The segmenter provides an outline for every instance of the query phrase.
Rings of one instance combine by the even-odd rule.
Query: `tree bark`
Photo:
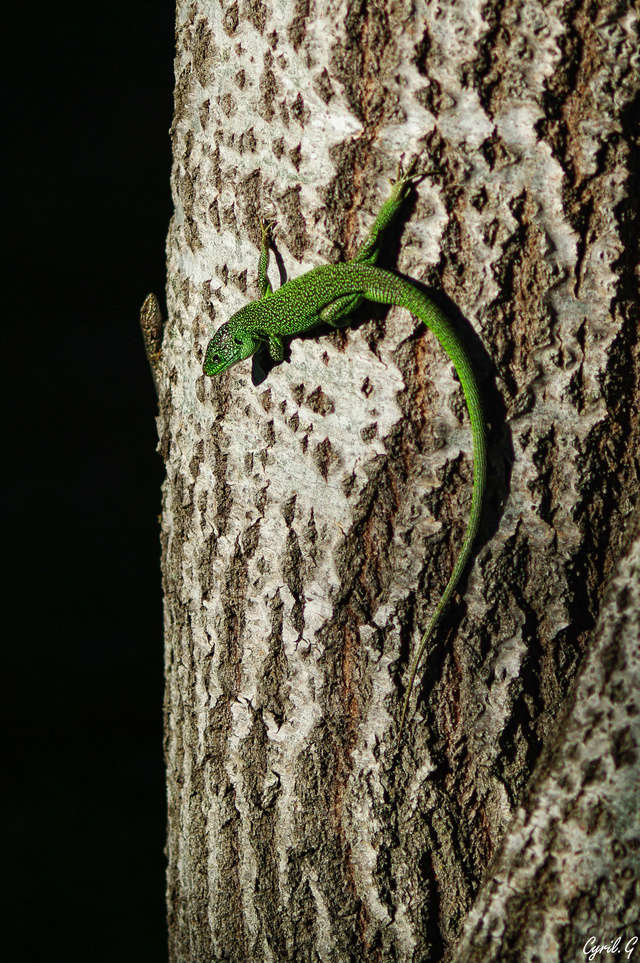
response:
[[[589,935],[605,943],[612,926],[631,937],[640,830],[630,791],[638,771],[637,646],[638,566],[634,538],[639,487],[637,314],[638,182],[632,118],[638,99],[637,16],[625,2],[349,3],[180,2],[178,6],[173,179],[175,210],[168,241],[168,316],[162,347],[159,429],[167,473],[162,528],[165,601],[169,939],[171,961],[378,961],[578,959]],[[215,328],[257,293],[259,217],[276,216],[279,261],[271,279],[351,256],[371,225],[404,153],[429,170],[380,263],[430,286],[464,332],[479,374],[490,432],[489,492],[475,560],[423,663],[417,703],[400,746],[395,737],[412,653],[451,571],[464,532],[471,495],[470,432],[460,387],[437,341],[404,311],[360,310],[349,329],[292,340],[289,357],[264,378],[249,361],[212,380],[201,374],[206,343]]]
[[[640,745],[640,718],[637,701],[640,682],[640,513],[635,512],[633,540],[611,584],[577,682],[548,750],[544,750],[531,784],[502,841],[499,854],[464,925],[464,935],[451,959],[462,961],[584,959],[600,944],[610,945],[619,939],[619,946],[606,952],[630,960],[640,949],[639,913],[640,839],[638,749]]]

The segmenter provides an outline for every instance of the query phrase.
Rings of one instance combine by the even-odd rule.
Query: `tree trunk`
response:
[[[638,767],[637,645],[638,560],[631,549],[639,485],[637,320],[633,308],[639,232],[632,134],[638,82],[635,14],[623,3],[331,3],[250,3],[178,2],[173,184],[175,211],[169,237],[168,313],[159,378],[161,447],[166,461],[163,525],[165,607],[170,959],[176,961],[376,961],[579,959],[587,937],[603,942],[632,926],[640,828],[631,801],[631,772]],[[380,262],[430,286],[466,334],[491,428],[488,493],[477,551],[455,602],[430,645],[402,743],[395,738],[410,660],[460,548],[471,496],[471,434],[460,387],[438,342],[404,311],[365,307],[346,330],[293,339],[288,359],[263,377],[250,360],[211,380],[201,374],[205,346],[214,329],[257,293],[259,217],[275,216],[279,261],[271,282],[352,255],[376,216],[403,154],[429,170]]]

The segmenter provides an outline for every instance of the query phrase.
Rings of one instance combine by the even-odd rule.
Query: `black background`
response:
[[[51,4],[40,12],[24,6],[19,22],[2,21],[8,81],[3,100],[5,123],[5,276],[2,334],[5,452],[2,488],[5,572],[2,710],[8,759],[2,801],[5,848],[2,863],[11,898],[3,901],[2,957],[11,961],[166,960],[163,856],[165,809],[162,750],[162,646],[158,524],[162,465],[156,449],[155,400],[137,321],[140,304],[150,289],[164,298],[164,244],[171,210],[169,133],[173,82],[173,2],[135,0],[96,7],[88,3]]]

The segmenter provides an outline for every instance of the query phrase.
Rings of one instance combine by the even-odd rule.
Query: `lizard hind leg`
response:
[[[382,247],[382,236],[395,218],[408,197],[413,182],[425,176],[424,172],[416,172],[417,158],[413,158],[406,170],[404,169],[401,161],[398,167],[398,171],[390,193],[380,209],[377,216],[364,241],[360,246],[352,260],[358,263],[376,264]]]
[[[319,319],[324,323],[328,324],[333,327],[339,328],[348,324],[350,319],[350,315],[355,311],[362,302],[363,298],[358,294],[351,294],[339,298],[322,308],[319,312]]]
[[[417,158],[414,158],[405,171],[401,161],[390,195],[382,206],[366,238],[349,263],[354,263],[376,265],[382,246],[382,236],[399,212],[409,193],[412,182],[425,175],[415,172]],[[320,320],[334,327],[341,327],[347,324],[351,315],[360,305],[364,299],[358,293],[339,298],[319,311]]]

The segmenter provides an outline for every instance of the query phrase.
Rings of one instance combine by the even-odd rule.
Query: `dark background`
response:
[[[163,853],[165,809],[162,750],[162,644],[158,525],[162,463],[156,452],[155,400],[137,320],[140,304],[150,289],[164,298],[164,244],[171,208],[169,187],[174,3],[135,0],[130,3],[48,5],[46,12],[23,8],[21,22],[2,22],[10,86],[5,91],[5,243],[9,252],[2,329],[5,451],[2,485],[5,572],[2,710],[8,759],[2,802],[5,849],[1,865],[13,897],[4,900],[2,957],[12,962],[166,960]]]

